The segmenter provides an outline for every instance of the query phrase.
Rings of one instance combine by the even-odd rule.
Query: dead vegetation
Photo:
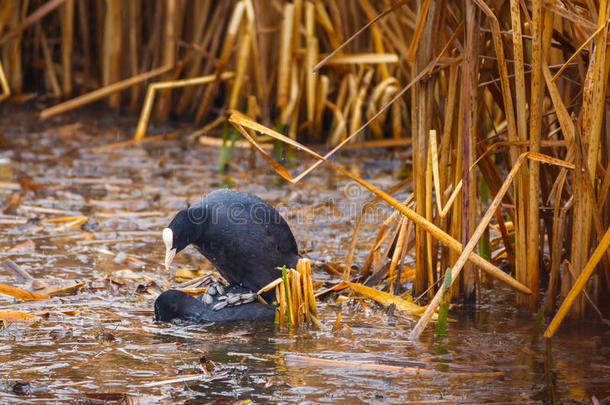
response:
[[[308,170],[294,177],[267,154],[267,161],[284,177],[295,183],[320,164],[331,164],[398,210],[382,226],[368,260],[360,266],[360,276],[377,275],[378,284],[389,292],[398,293],[405,256],[414,256],[413,292],[433,298],[446,269],[452,267],[452,295],[474,302],[487,275],[504,280],[517,290],[516,303],[533,311],[542,305],[551,313],[567,296],[570,317],[583,318],[588,306],[607,305],[610,288],[610,252],[608,246],[610,219],[610,133],[608,123],[608,25],[610,14],[607,1],[446,1],[292,0],[188,1],[168,0],[142,1],[2,0],[0,30],[2,98],[11,92],[13,101],[24,100],[30,91],[53,98],[59,102],[41,112],[42,119],[105,97],[110,107],[126,106],[133,112],[143,108],[135,139],[143,138],[150,115],[157,123],[173,115],[209,130],[224,123],[229,111],[236,110],[230,121],[263,153],[264,149],[254,132],[263,132],[304,151],[304,144],[323,141],[335,147],[325,156],[309,151],[317,160]],[[328,160],[334,153],[353,142],[374,141],[381,146],[388,138],[408,141],[412,148],[412,198],[402,203]],[[350,253],[344,273],[345,280],[354,277]],[[223,147],[231,140],[228,128],[224,133]],[[149,86],[145,96],[145,81],[162,80]],[[511,276],[498,268],[507,267]]]

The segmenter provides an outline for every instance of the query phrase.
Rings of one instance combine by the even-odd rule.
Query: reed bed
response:
[[[340,0],[241,0],[237,1],[119,0],[2,0],[0,10],[0,82],[4,93],[16,102],[32,91],[56,100],[40,114],[43,119],[103,98],[110,108],[122,106],[134,112],[144,107],[135,138],[145,137],[147,121],[160,122],[172,116],[208,130],[225,122],[230,111],[241,111],[231,121],[281,175],[295,183],[321,164],[329,164],[348,176],[352,174],[328,160],[335,152],[354,143],[384,146],[389,139],[404,140],[412,150],[412,177],[385,193],[359,177],[354,179],[398,210],[382,224],[366,263],[352,263],[354,243],[346,261],[344,280],[357,279],[398,295],[404,286],[405,257],[414,257],[413,295],[439,302],[439,286],[446,268],[452,268],[452,297],[475,302],[489,276],[501,279],[516,289],[516,305],[535,311],[542,305],[551,314],[567,296],[571,304],[558,315],[582,319],[592,308],[607,307],[610,290],[610,253],[607,235],[610,224],[610,136],[607,86],[610,63],[608,43],[609,1],[478,0],[461,2]],[[298,147],[322,141],[335,147],[325,156],[309,151],[316,161],[308,170],[294,177],[265,152],[254,132],[261,132]],[[407,187],[413,197],[401,202],[390,195]],[[586,294],[569,293],[572,288],[584,289]],[[225,126],[224,145],[231,140]],[[146,89],[147,81],[160,80]]]

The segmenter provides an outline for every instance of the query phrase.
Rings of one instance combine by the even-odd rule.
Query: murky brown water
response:
[[[88,283],[79,293],[41,301],[24,301],[0,294],[0,311],[17,310],[43,316],[33,324],[12,323],[0,329],[0,402],[121,401],[126,393],[133,402],[193,401],[198,402],[250,400],[257,402],[351,403],[458,402],[536,402],[548,399],[543,343],[531,344],[534,317],[513,310],[511,292],[502,287],[484,290],[484,302],[473,311],[453,312],[446,338],[436,342],[430,329],[419,342],[410,342],[406,337],[417,319],[385,315],[383,309],[361,303],[319,303],[320,317],[327,326],[322,330],[284,331],[273,325],[249,324],[180,326],[156,325],[152,319],[153,279],[164,289],[177,284],[161,265],[164,251],[159,234],[174,212],[210,191],[226,185],[256,194],[276,205],[289,222],[302,251],[315,260],[344,260],[356,213],[370,195],[323,166],[296,187],[284,183],[259,160],[254,171],[249,168],[250,152],[238,150],[227,177],[215,173],[218,150],[186,141],[160,141],[98,153],[86,152],[87,148],[129,138],[130,133],[120,128],[132,128],[136,121],[107,114],[97,117],[90,111],[39,123],[32,113],[6,110],[0,123],[3,139],[0,157],[10,157],[15,176],[34,188],[28,191],[0,188],[0,204],[5,208],[15,191],[24,196],[17,208],[0,216],[0,260],[12,259],[35,278],[50,285]],[[564,326],[552,345],[554,389],[559,400],[591,401],[593,395],[602,400],[610,395],[610,329],[592,321]],[[377,152],[343,154],[339,161],[385,188],[390,186],[404,156]],[[419,376],[391,370],[299,362],[293,355],[430,369],[432,375]],[[212,272],[212,267],[191,248],[176,257],[178,266]],[[205,381],[167,382],[201,373],[199,366],[202,356],[216,364]],[[380,207],[364,226],[360,240],[370,240],[378,223],[390,210]],[[44,219],[81,214],[88,217],[87,225],[62,228],[66,222],[49,222]],[[0,283],[20,285],[8,271],[0,267]],[[355,262],[361,264],[369,246],[364,242],[358,246]],[[339,312],[346,327],[337,333],[330,329]],[[316,280],[332,281],[335,277],[319,271],[313,275]],[[82,127],[66,126],[81,119]],[[298,173],[304,166],[296,163],[293,168]],[[20,245],[21,253],[9,250]],[[491,373],[474,377],[473,372]]]

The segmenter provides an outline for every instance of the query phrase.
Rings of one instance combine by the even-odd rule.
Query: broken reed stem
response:
[[[40,114],[40,118],[43,119],[77,108],[110,95],[128,88],[136,84],[150,79],[168,71],[173,67],[170,66],[165,66],[158,68],[109,85],[83,95],[79,96],[67,101],[45,109]]]
[[[212,74],[196,78],[162,82],[157,82],[149,85],[147,91],[146,95],[134,137],[135,140],[140,140],[145,136],[152,109],[155,94],[157,90],[190,86],[210,83],[216,80],[216,74]],[[234,72],[225,72],[220,75],[220,80],[227,80],[234,77]]]
[[[554,334],[573,304],[575,300],[583,289],[597,265],[606,251],[610,246],[610,226],[599,244],[582,270],[562,304],[547,328],[544,334],[544,338],[551,338]]]
[[[311,262],[307,259],[299,259],[296,270],[283,268],[282,271],[282,276],[273,281],[259,290],[257,295],[275,288],[277,305],[276,314],[276,320],[281,327],[289,326],[296,327],[312,324],[317,327],[322,326],[317,318],[317,312],[311,276]]]

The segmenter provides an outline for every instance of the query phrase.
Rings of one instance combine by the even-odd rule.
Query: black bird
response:
[[[167,290],[157,297],[154,304],[155,320],[158,322],[169,322],[175,319],[179,319],[192,323],[234,321],[252,321],[273,320],[275,315],[275,306],[260,303],[256,301],[236,306],[227,306],[220,310],[214,310],[214,306],[221,302],[217,297],[213,297],[209,304],[200,299],[203,297],[195,298],[181,291],[175,290]],[[227,289],[228,293],[244,293],[245,289],[237,287]]]
[[[281,272],[276,269],[283,266],[295,268],[299,257],[296,241],[287,223],[273,207],[259,197],[246,193],[228,189],[222,189],[210,193],[198,203],[178,213],[163,232],[163,238],[166,248],[165,266],[168,268],[176,254],[189,245],[194,245],[217,269],[230,284],[244,287],[251,291],[255,292],[280,276]],[[273,297],[269,292],[264,298]]]

